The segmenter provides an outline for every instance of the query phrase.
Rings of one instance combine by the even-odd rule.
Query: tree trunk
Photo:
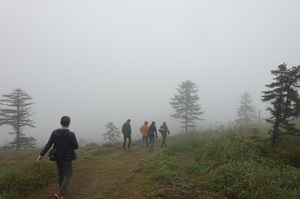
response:
[[[274,147],[275,145],[275,143],[278,137],[279,131],[279,124],[275,123],[273,129],[273,133],[271,141],[271,146]]]

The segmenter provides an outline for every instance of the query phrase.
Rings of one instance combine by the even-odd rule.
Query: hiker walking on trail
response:
[[[78,149],[79,146],[75,134],[69,130],[69,127],[71,119],[67,116],[63,116],[60,121],[62,127],[53,131],[47,143],[41,152],[37,159],[39,162],[42,158],[53,145],[52,149],[49,153],[50,161],[56,161],[57,168],[58,172],[58,183],[59,187],[58,191],[54,194],[55,198],[59,199],[63,199],[63,195],[65,194],[72,175],[73,169],[72,161],[78,158],[74,150]]]
[[[153,150],[153,146],[155,137],[158,138],[157,131],[154,120],[149,127],[148,132],[149,142],[150,140],[149,152],[152,152]]]
[[[131,120],[129,119],[123,124],[122,129],[122,133],[124,137],[123,146],[123,150],[125,151],[130,149],[131,141],[131,126],[130,124]],[[128,142],[127,147],[126,149],[126,144],[128,138]]]
[[[140,131],[142,135],[141,146],[142,148],[144,144],[145,142],[146,144],[146,146],[149,147],[148,138],[148,127],[149,129],[148,125],[148,121],[145,121],[143,125],[140,127]]]
[[[160,134],[161,132],[162,138],[161,148],[166,147],[166,142],[167,134],[170,134],[168,127],[166,124],[166,121],[165,123],[164,121],[162,126],[160,126],[159,130]]]

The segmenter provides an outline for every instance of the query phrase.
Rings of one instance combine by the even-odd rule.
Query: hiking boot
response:
[[[63,199],[63,196],[58,192],[54,194],[54,197],[57,199]]]

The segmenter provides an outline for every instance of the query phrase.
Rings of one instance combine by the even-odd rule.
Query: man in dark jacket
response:
[[[41,152],[36,161],[40,161],[42,158],[53,145],[53,147],[49,154],[50,160],[52,161],[56,161],[58,172],[58,180],[59,188],[57,192],[54,196],[58,199],[63,199],[63,195],[66,193],[68,185],[72,175],[73,168],[72,161],[76,159],[77,156],[74,150],[78,149],[78,143],[75,134],[68,129],[71,121],[70,117],[66,116],[63,116],[60,121],[62,127],[53,131],[47,143]]]
[[[155,137],[158,138],[157,131],[157,129],[155,125],[156,124],[153,120],[152,122],[148,129],[148,135],[150,143],[149,150],[149,152],[152,152],[153,150],[153,146]]]
[[[131,120],[129,119],[123,124],[122,129],[122,133],[124,137],[123,146],[123,150],[125,151],[130,149],[131,141],[131,126],[130,124]],[[127,147],[126,149],[126,142],[128,138],[128,142]]]

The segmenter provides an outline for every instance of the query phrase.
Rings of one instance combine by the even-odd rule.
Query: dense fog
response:
[[[276,69],[278,65],[285,63],[290,67],[300,64],[300,38],[299,11],[300,1],[290,0],[241,1],[237,0],[220,1],[216,0],[191,0],[185,1],[171,0],[153,1],[145,0],[87,1],[69,0],[63,1],[9,0],[0,0],[0,95],[7,94],[18,88],[26,91],[36,104],[31,107],[35,113],[31,118],[36,124],[36,128],[26,128],[24,133],[37,139],[39,144],[45,144],[53,130],[60,127],[59,122],[61,116],[68,115],[72,118],[70,129],[76,133],[78,139],[83,139],[89,142],[102,142],[106,124],[111,121],[121,130],[122,124],[128,119],[132,120],[133,137],[140,137],[139,128],[144,121],[156,121],[158,127],[165,120],[171,132],[179,132],[180,121],[170,117],[174,112],[169,103],[177,92],[178,85],[189,79],[198,86],[199,103],[204,113],[201,117],[203,121],[197,121],[197,129],[202,130],[209,127],[234,121],[241,97],[246,90],[253,99],[253,104],[263,117],[268,117],[266,110],[267,104],[261,102],[261,92],[268,89],[264,86],[272,82],[271,70]],[[0,145],[10,142],[14,137],[7,135],[11,130],[10,126],[0,126]]]

